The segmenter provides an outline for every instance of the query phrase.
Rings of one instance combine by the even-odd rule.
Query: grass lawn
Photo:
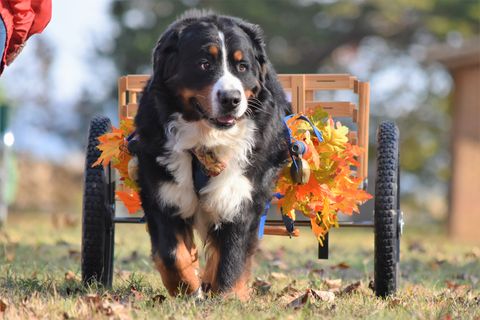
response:
[[[388,319],[396,318],[403,319],[480,319],[480,248],[450,243],[439,226],[412,231],[408,225],[402,241],[401,264],[402,282],[397,296],[386,299],[377,299],[368,287],[373,275],[373,234],[371,230],[337,229],[330,236],[330,260],[316,260],[316,241],[308,229],[302,230],[302,236],[296,239],[268,236],[262,241],[251,283],[256,291],[248,304],[233,300],[221,301],[213,298],[200,303],[182,298],[169,298],[149,258],[149,240],[144,225],[118,225],[116,232],[114,285],[112,289],[84,288],[80,282],[80,224],[70,221],[60,223],[58,218],[43,214],[33,215],[19,215],[11,214],[6,228],[0,233],[0,318],[17,319],[128,318],[247,319],[347,319],[351,318]],[[333,292],[327,301],[310,296],[305,303],[289,303],[308,289]]]

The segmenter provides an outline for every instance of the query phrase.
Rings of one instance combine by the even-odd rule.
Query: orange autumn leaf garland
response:
[[[295,220],[295,210],[299,211],[310,219],[312,230],[319,242],[323,245],[323,240],[326,234],[332,226],[338,227],[337,213],[341,212],[350,216],[353,212],[359,212],[358,206],[367,200],[373,197],[361,188],[362,179],[357,177],[351,167],[360,165],[356,159],[364,150],[348,142],[348,129],[339,122],[335,123],[326,113],[320,109],[307,112],[308,117],[321,132],[324,140],[320,141],[311,131],[311,127],[304,121],[298,121],[296,116],[287,121],[287,125],[290,129],[294,138],[303,142],[308,146],[308,150],[303,157],[308,163],[310,167],[310,180],[304,185],[294,183],[290,175],[289,167],[283,168],[275,191],[285,196],[278,201],[284,214]]]
[[[116,196],[120,199],[131,215],[141,209],[141,201],[138,193],[139,189],[137,183],[129,176],[128,165],[133,156],[128,151],[127,147],[128,145],[127,138],[134,130],[134,124],[133,119],[124,118],[120,122],[120,128],[112,127],[112,131],[103,135],[98,138],[100,144],[96,147],[101,151],[101,154],[97,160],[92,166],[102,165],[106,166],[109,164],[118,171],[123,187],[121,191],[116,190]]]

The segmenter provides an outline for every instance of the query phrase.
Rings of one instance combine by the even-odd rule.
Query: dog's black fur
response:
[[[161,201],[162,195],[158,193],[159,185],[166,182],[176,183],[173,171],[157,162],[157,157],[168,156],[171,152],[167,146],[169,136],[166,127],[174,114],[179,113],[184,120],[190,123],[202,121],[209,124],[213,130],[231,130],[209,118],[209,114],[196,97],[185,97],[181,90],[186,89],[198,92],[212,85],[221,76],[214,60],[208,55],[209,63],[198,68],[198,62],[202,63],[198,47],[214,40],[219,31],[224,33],[228,47],[241,48],[248,71],[238,72],[239,65],[233,66],[233,74],[240,79],[244,88],[253,95],[249,97],[247,113],[237,122],[251,120],[256,126],[253,148],[249,154],[249,162],[243,173],[253,187],[250,201],[244,202],[233,221],[223,221],[215,227],[209,226],[207,238],[218,250],[219,260],[215,269],[215,289],[220,293],[229,293],[238,284],[256,247],[259,220],[267,202],[271,199],[272,191],[278,172],[288,156],[283,136],[283,117],[292,111],[274,70],[266,55],[262,32],[259,27],[237,18],[196,11],[188,13],[173,23],[160,38],[153,54],[153,75],[144,89],[135,121],[139,138],[139,183],[142,203],[148,224],[152,248],[152,255],[157,258],[161,266],[162,279],[172,295],[180,292],[167,286],[182,286],[187,293],[198,292],[197,284],[179,274],[179,240],[192,237],[193,218],[183,218],[178,214],[179,208],[174,205],[167,205]],[[206,65],[209,71],[202,70]],[[172,285],[172,277],[176,279]]]

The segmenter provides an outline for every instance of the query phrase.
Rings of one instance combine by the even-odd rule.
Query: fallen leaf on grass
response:
[[[287,277],[284,273],[276,272],[271,272],[270,275],[271,278],[275,280],[277,280],[286,279]]]
[[[300,290],[296,289],[293,285],[293,283],[291,283],[280,291],[281,292],[277,294],[277,299],[280,299],[284,304],[288,304],[292,299],[296,297],[300,294]]]
[[[291,301],[285,306],[288,308],[292,308],[297,309],[302,307],[309,301],[319,301],[326,302],[330,303],[334,301],[335,297],[333,293],[328,291],[322,291],[310,289],[306,289],[306,291]]]
[[[330,267],[332,270],[337,269],[346,270],[344,269],[349,269],[350,267],[350,265],[344,262],[341,262],[336,265]]]
[[[453,291],[458,291],[463,290],[468,288],[468,286],[467,285],[459,284],[449,280],[446,280],[445,283],[448,289],[452,290]]]
[[[358,290],[361,286],[361,281],[358,281],[351,284],[344,288],[341,292],[341,294],[350,294],[350,293],[358,291]]]
[[[126,311],[124,305],[117,303],[112,303],[107,301],[103,301],[98,307],[97,305],[97,311],[99,311],[105,315],[109,317],[117,316],[118,317],[122,313]]]
[[[72,281],[79,280],[79,279],[73,271],[67,271],[65,274],[65,280],[68,281]]]
[[[122,319],[128,318],[126,314],[125,315],[126,310],[125,306],[121,303],[110,301],[106,299],[102,299],[98,294],[87,294],[81,298],[88,304],[96,311],[105,315],[109,317],[113,317],[117,318]]]
[[[6,310],[8,305],[7,302],[5,302],[1,297],[0,300],[0,313],[6,312],[4,311]]]
[[[272,284],[268,282],[257,278],[253,283],[253,288],[258,294],[263,295],[267,293],[268,293],[271,288]]]
[[[342,279],[326,279],[325,278],[324,283],[328,288],[331,291],[339,290],[342,284]]]

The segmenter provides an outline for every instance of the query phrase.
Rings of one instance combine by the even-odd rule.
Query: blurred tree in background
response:
[[[434,44],[446,41],[454,46],[460,46],[463,40],[479,34],[480,2],[473,0],[458,1],[442,0],[401,0],[395,1],[373,0],[340,1],[330,0],[272,0],[268,1],[248,0],[239,1],[201,0],[139,0],[135,1],[113,0],[110,13],[116,26],[116,33],[112,43],[97,53],[102,57],[113,61],[119,75],[151,72],[151,52],[160,34],[175,18],[189,8],[208,8],[223,14],[238,16],[261,26],[265,32],[269,57],[279,73],[337,73],[348,72],[364,80],[370,80],[372,84],[372,113],[370,141],[375,142],[374,131],[379,119],[394,118],[399,125],[402,136],[401,148],[403,173],[402,181],[405,198],[412,200],[417,210],[445,214],[449,172],[449,137],[450,123],[448,101],[451,85],[450,77],[442,66],[428,59],[428,50]],[[116,88],[111,88],[111,98],[116,99]]]

